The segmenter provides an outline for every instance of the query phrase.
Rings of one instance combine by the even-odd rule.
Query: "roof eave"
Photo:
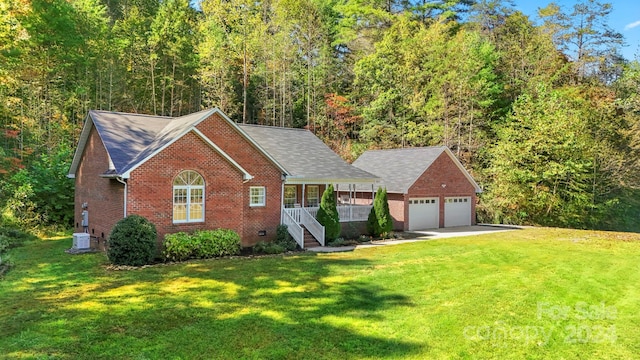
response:
[[[70,178],[74,178],[80,162],[81,157],[89,137],[90,132],[93,125],[93,121],[91,117],[91,110],[87,115],[79,138],[69,170],[67,177]]]
[[[288,176],[285,180],[285,184],[351,184],[375,184],[379,183],[381,179],[377,178],[348,178],[332,177],[326,178],[318,177],[320,178],[312,177],[304,177]]]

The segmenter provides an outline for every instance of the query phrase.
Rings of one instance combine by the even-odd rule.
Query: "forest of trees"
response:
[[[612,5],[594,0],[585,0],[568,9],[550,2],[533,19],[516,10],[510,0],[205,0],[195,5],[186,0],[0,0],[0,206],[3,224],[23,226],[50,225],[67,226],[72,222],[73,182],[65,177],[85,116],[92,109],[177,116],[216,106],[238,122],[310,129],[349,162],[367,149],[439,145],[449,145],[484,188],[478,207],[480,221],[640,231],[640,64],[637,59],[623,59],[620,53],[625,39],[607,24]]]

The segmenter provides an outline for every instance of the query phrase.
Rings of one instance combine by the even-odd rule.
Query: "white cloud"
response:
[[[625,30],[629,30],[634,28],[640,26],[640,20],[630,23],[625,26]]]

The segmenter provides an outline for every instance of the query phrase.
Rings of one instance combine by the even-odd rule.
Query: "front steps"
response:
[[[320,244],[307,229],[302,226],[304,230],[304,247],[305,249],[314,247],[318,247],[321,245]]]

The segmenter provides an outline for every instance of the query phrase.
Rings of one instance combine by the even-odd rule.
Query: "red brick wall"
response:
[[[89,214],[89,232],[94,239],[98,239],[101,245],[108,236],[112,228],[124,215],[124,185],[113,179],[107,179],[100,177],[109,167],[108,155],[95,127],[91,131],[77,170],[75,178],[75,224],[74,232],[83,232],[81,221],[82,203],[87,202]]]
[[[243,246],[250,246],[260,241],[274,240],[277,227],[280,223],[282,198],[281,199],[282,185],[282,172],[223,119],[216,114],[198,125],[197,128],[245,169],[254,178],[243,184],[241,192],[242,199],[241,206],[243,216],[237,219],[242,226],[241,236],[243,241]],[[251,186],[264,186],[266,191],[266,207],[250,207],[249,190]],[[266,231],[266,236],[259,236],[258,231]]]
[[[146,217],[156,225],[160,243],[166,234],[181,231],[190,231],[201,229],[230,228],[240,233],[243,246],[250,246],[261,240],[272,240],[275,236],[276,228],[280,222],[281,186],[281,174],[274,166],[219,116],[215,115],[196,126],[200,131],[250,173],[254,178],[244,183],[243,174],[193,132],[187,134],[132,172],[128,187],[128,211]],[[172,219],[173,201],[173,179],[183,170],[193,170],[202,175],[205,181],[205,222],[174,224]],[[266,193],[266,206],[250,207],[250,186],[264,186]],[[258,231],[266,231],[266,236],[260,236]]]
[[[243,195],[242,174],[193,132],[191,131],[133,171],[128,182],[128,196],[127,201],[128,215],[135,214],[143,216],[155,224],[158,232],[158,240],[161,245],[165,234],[183,231],[188,232],[200,229],[228,228],[237,231],[242,237]],[[173,180],[183,170],[192,170],[198,172],[205,180],[205,222],[173,224]]]
[[[444,227],[444,197],[461,196],[471,196],[472,207],[471,216],[472,216],[471,223],[475,225],[475,208],[476,198],[475,189],[449,156],[443,152],[410,188],[405,197],[405,206],[404,213],[405,219],[408,219],[408,199],[415,197],[439,197],[440,215],[439,214],[440,227]],[[408,223],[404,222],[404,230],[408,229]],[[442,184],[446,185],[443,189]]]
[[[393,219],[393,229],[397,231],[400,230],[404,230],[405,218],[405,196],[402,194],[391,193],[387,193],[388,202],[389,206],[390,213]]]

